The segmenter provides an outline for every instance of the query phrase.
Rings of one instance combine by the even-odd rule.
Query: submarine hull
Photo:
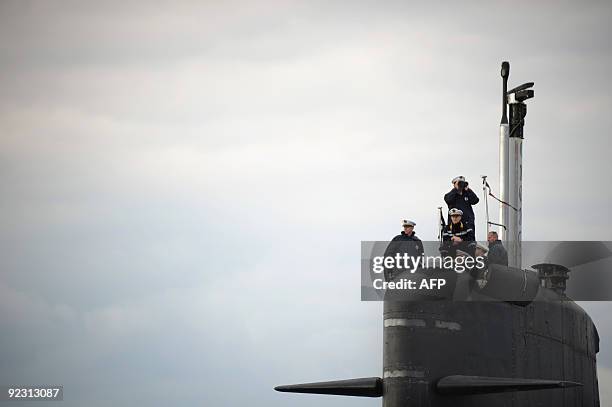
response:
[[[528,304],[517,304],[505,302],[418,301],[414,302],[384,301],[383,391],[383,407],[429,407],[566,406],[596,407],[600,406],[596,370],[596,356],[599,340],[595,326],[586,312],[572,301],[563,300],[550,290],[541,290],[538,299]]]

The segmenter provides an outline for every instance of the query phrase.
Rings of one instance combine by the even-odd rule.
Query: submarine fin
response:
[[[506,392],[564,388],[582,386],[582,383],[558,380],[529,379],[479,376],[470,376],[454,375],[444,377],[437,382],[436,388],[439,393],[452,395],[459,394],[476,394]]]
[[[318,394],[339,395],[363,397],[378,397],[382,396],[382,379],[377,377],[371,377],[369,378],[362,378],[334,381],[320,382],[278,386],[274,390],[281,392],[304,393]]]

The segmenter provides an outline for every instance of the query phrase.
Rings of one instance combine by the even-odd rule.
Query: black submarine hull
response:
[[[599,341],[595,326],[585,311],[571,300],[566,300],[551,290],[541,289],[535,301],[528,304],[504,302],[417,301],[413,302],[384,301],[384,333],[382,389],[383,407],[457,407],[564,406],[599,407],[599,402],[596,363]]]

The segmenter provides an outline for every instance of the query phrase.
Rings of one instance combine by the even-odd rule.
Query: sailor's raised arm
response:
[[[446,194],[445,193],[444,199],[447,204],[452,206],[456,201],[458,195],[458,190],[455,188],[454,187],[451,191]]]
[[[469,205],[474,205],[478,203],[479,201],[479,199],[476,193],[470,189],[466,189],[465,193],[466,192],[467,193],[468,201],[471,204]]]

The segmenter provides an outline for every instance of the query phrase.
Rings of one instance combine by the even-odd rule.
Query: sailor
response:
[[[410,220],[402,220],[402,226],[403,230],[399,235],[395,236],[386,248],[384,256],[387,257],[395,257],[398,253],[402,256],[406,254],[413,257],[421,257],[424,253],[423,242],[415,235],[414,230],[416,223]],[[385,278],[389,281],[400,270],[390,269],[385,269]]]
[[[466,249],[471,251],[471,254],[460,249],[456,249],[456,256],[461,257],[472,258],[474,262],[470,265],[466,265],[466,270],[474,280],[482,278],[488,267],[487,259],[486,255],[488,251],[488,248],[482,244],[474,242]],[[473,281],[469,286],[473,287]],[[477,264],[482,264],[481,266],[477,266]]]
[[[484,278],[487,272],[488,268],[488,263],[487,256],[488,248],[482,244],[478,243],[473,247],[474,254],[473,257],[475,262],[474,265],[468,268],[469,273],[472,278],[470,282],[470,290],[472,290],[478,282]]]
[[[451,241],[455,243],[464,242],[464,241],[471,242],[475,241],[473,225],[470,221],[462,219],[464,214],[462,210],[457,208],[451,208],[448,213],[451,221],[446,227],[443,234],[443,241]]]
[[[457,176],[452,181],[453,189],[444,196],[444,199],[447,204],[449,209],[455,208],[461,210],[463,213],[463,221],[471,224],[475,224],[475,218],[472,206],[478,203],[479,199],[475,193],[470,189],[468,183],[463,176]]]
[[[457,249],[473,254],[475,246],[474,229],[473,224],[462,220],[463,215],[463,211],[457,208],[453,208],[449,210],[450,223],[444,228],[442,236],[443,238],[443,243],[441,250],[455,257]]]
[[[507,252],[502,243],[498,238],[498,234],[494,231],[489,231],[487,237],[489,251],[488,256],[488,264],[498,264],[508,266],[508,256]]]

